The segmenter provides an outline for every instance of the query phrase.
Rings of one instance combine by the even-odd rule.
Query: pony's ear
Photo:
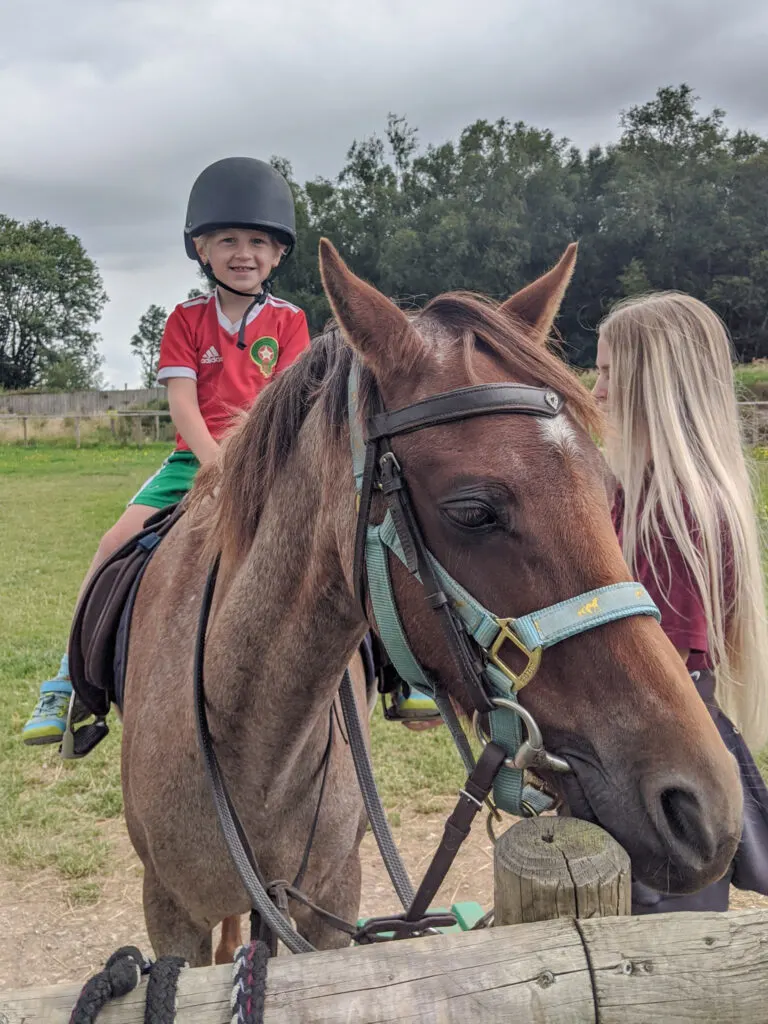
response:
[[[424,342],[400,309],[376,289],[359,278],[349,270],[333,245],[325,238],[321,238],[319,246],[319,258],[322,281],[334,314],[348,341],[381,382],[392,373],[402,374],[411,371],[425,351]]]
[[[564,295],[572,276],[577,256],[577,243],[571,243],[555,267],[505,301],[500,308],[505,314],[512,315],[532,329],[537,340],[544,344],[547,340]]]

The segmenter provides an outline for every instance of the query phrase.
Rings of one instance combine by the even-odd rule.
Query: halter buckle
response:
[[[512,685],[513,692],[517,692],[530,682],[536,674],[540,666],[542,651],[540,646],[530,650],[517,636],[513,631],[515,618],[504,618],[495,620],[500,630],[488,653],[489,658],[493,665],[500,670]],[[529,660],[522,672],[516,673],[502,660],[499,653],[501,648],[507,640],[511,643]]]

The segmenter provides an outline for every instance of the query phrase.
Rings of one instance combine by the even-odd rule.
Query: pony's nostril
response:
[[[680,843],[701,853],[705,853],[708,845],[702,826],[701,808],[697,797],[691,792],[681,788],[671,787],[662,791],[660,795],[661,810],[672,837]]]

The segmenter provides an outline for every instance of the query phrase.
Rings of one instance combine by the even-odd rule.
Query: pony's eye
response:
[[[498,522],[496,514],[489,506],[479,502],[464,501],[453,503],[443,508],[443,512],[453,524],[467,531],[480,531],[492,529]]]

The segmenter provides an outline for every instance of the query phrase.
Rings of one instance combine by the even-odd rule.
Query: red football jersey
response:
[[[250,407],[262,389],[278,372],[291,364],[309,345],[309,334],[305,314],[298,307],[271,295],[249,314],[245,335],[246,349],[237,349],[240,322],[232,323],[221,310],[218,293],[180,303],[169,316],[161,343],[157,379],[162,384],[177,376],[196,380],[200,412],[213,438],[218,441],[228,430],[236,413]],[[190,450],[183,438],[176,433],[177,450]]]

